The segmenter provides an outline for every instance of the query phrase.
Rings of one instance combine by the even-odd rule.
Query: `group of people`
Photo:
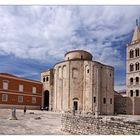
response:
[[[48,111],[49,109],[49,107],[42,108],[44,107],[40,106],[40,109],[41,111],[46,110]],[[24,112],[24,116],[26,114],[27,108],[25,105],[23,110]]]
[[[40,109],[41,111],[46,110],[48,111],[49,109],[49,107],[42,108],[44,107],[40,106]]]

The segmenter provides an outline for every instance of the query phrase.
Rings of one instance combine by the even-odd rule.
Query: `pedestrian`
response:
[[[43,112],[44,108],[42,105],[42,110]]]
[[[24,106],[24,116],[26,114],[26,110],[27,110],[26,106]]]
[[[40,110],[43,111],[43,107],[41,106],[40,105]]]

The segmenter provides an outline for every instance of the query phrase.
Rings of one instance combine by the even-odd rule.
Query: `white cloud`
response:
[[[129,33],[134,27],[136,18],[139,17],[140,7],[138,6],[74,6],[15,6],[1,6],[0,9],[0,47],[0,54],[5,55],[9,54],[13,54],[17,57],[22,58],[29,58],[39,60],[50,63],[51,60],[62,60],[65,52],[76,48],[79,49],[84,49],[92,52],[94,59],[113,66],[120,67],[123,65],[122,57],[120,51],[118,47],[112,45],[110,41],[116,41],[116,37]],[[108,39],[109,39],[105,44],[104,42]],[[97,42],[92,41],[93,39]]]

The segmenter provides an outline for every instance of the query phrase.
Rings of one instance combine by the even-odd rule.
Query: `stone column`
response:
[[[98,118],[99,114],[98,108],[99,107],[95,106],[95,117]]]
[[[14,108],[12,109],[11,110],[11,118],[10,116],[9,120],[17,120],[16,113],[16,109]]]
[[[97,107],[98,108],[94,110],[98,110],[94,112],[98,112],[98,114],[102,112],[100,112],[101,107],[100,109],[101,105],[100,106],[101,103],[100,102],[101,98],[100,100],[101,96],[100,87],[101,89],[100,82],[100,73],[101,75],[100,71],[100,67],[98,66],[96,69],[97,78],[96,81],[97,79],[96,84],[97,82],[96,86],[97,90],[96,89],[97,95],[96,93],[97,97],[97,102],[95,108]]]

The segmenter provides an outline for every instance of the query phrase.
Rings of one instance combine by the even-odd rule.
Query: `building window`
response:
[[[136,77],[136,84],[140,83],[139,82],[139,77]]]
[[[83,56],[81,54],[81,59],[83,59]]]
[[[32,97],[32,103],[35,104],[36,102],[36,97]]]
[[[106,104],[106,98],[103,98],[103,104]]]
[[[2,100],[3,102],[7,102],[8,100],[8,95],[6,94],[2,94]]]
[[[136,90],[136,96],[139,96],[139,90]]]
[[[94,103],[96,103],[96,97],[94,97],[93,100]]]
[[[45,77],[43,77],[43,82],[45,82]]]
[[[138,57],[139,55],[139,48],[136,48],[135,51],[135,56]]]
[[[19,91],[22,92],[23,92],[23,85],[19,85]]]
[[[134,51],[132,50],[130,50],[130,58],[133,58],[134,56]]]
[[[138,70],[139,70],[139,65],[138,61],[135,65],[135,69]]]
[[[36,93],[36,87],[32,87],[32,93]]]
[[[130,78],[130,85],[134,84],[133,83],[133,78]]]
[[[112,104],[112,98],[110,98],[110,104]]]
[[[133,71],[134,69],[134,65],[132,64],[130,64],[130,71]]]
[[[87,69],[87,73],[89,73],[89,69]]]
[[[8,90],[8,81],[3,81],[3,88],[4,90]]]
[[[46,81],[50,80],[49,79],[49,77],[46,77]]]
[[[133,90],[130,90],[130,96],[133,97]]]
[[[23,103],[23,96],[18,96],[18,101],[19,103]]]

